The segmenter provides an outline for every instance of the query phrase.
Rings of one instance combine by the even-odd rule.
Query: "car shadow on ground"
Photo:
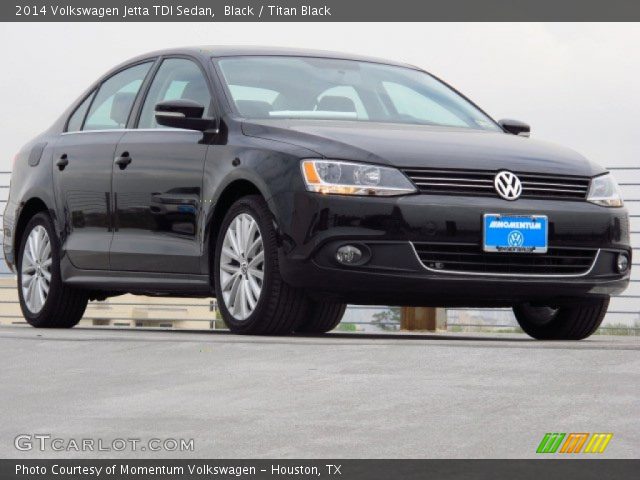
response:
[[[416,333],[408,332],[386,333],[354,333],[332,332],[322,335],[295,334],[296,337],[325,338],[342,338],[383,339],[406,340],[436,340],[477,341],[493,341],[526,342],[534,341],[535,340],[523,334],[519,337],[490,334],[467,335],[455,334],[445,332],[439,333]]]

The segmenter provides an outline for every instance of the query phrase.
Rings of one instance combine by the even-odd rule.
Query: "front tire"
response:
[[[19,247],[17,269],[20,306],[24,317],[30,325],[39,328],[70,328],[76,325],[82,317],[88,302],[88,295],[81,290],[75,289],[63,284],[60,273],[59,241],[56,236],[52,221],[46,213],[38,213],[30,220],[25,228]]]
[[[296,332],[314,334],[321,334],[326,333],[336,328],[341,321],[347,306],[346,304],[342,303],[319,301],[318,302],[312,301],[309,306],[305,320],[296,328]]]
[[[609,303],[609,297],[590,300],[578,300],[574,303],[563,305],[556,308],[541,306],[533,306],[527,302],[513,307],[513,311],[520,326],[527,334],[536,339],[543,340],[581,340],[590,336],[597,330],[605,316]]]
[[[216,244],[214,274],[216,297],[224,322],[233,333],[243,334],[284,335],[291,333],[307,310],[308,300],[303,290],[292,287],[285,282],[280,273],[278,258],[277,239],[273,217],[264,199],[258,195],[250,195],[242,198],[234,203],[227,213],[222,223]]]

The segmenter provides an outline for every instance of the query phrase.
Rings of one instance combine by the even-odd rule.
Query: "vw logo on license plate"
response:
[[[510,232],[508,236],[508,242],[509,246],[514,247],[521,247],[524,243],[524,235],[519,231],[515,230],[511,232]]]

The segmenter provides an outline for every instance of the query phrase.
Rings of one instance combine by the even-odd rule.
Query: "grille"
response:
[[[478,244],[448,244],[424,243],[413,243],[420,260],[427,268],[435,270],[497,274],[577,275],[583,274],[589,271],[597,254],[597,249],[584,249],[557,247],[549,248],[546,254],[516,253],[500,252],[502,253],[484,252]]]
[[[403,169],[404,173],[415,183],[421,193],[428,194],[447,194],[483,196],[498,196],[494,186],[494,178],[498,171],[468,170],[409,169]],[[587,194],[590,181],[589,177],[551,175],[514,172],[520,180],[523,188],[520,198],[554,199],[573,200],[584,200]]]

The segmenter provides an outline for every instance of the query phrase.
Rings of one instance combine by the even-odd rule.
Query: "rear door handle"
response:
[[[123,170],[132,162],[132,158],[128,152],[123,152],[123,154],[115,159],[115,164],[119,166],[121,170]]]
[[[63,154],[56,163],[56,165],[59,169],[61,172],[69,163],[69,162],[67,154]]]

